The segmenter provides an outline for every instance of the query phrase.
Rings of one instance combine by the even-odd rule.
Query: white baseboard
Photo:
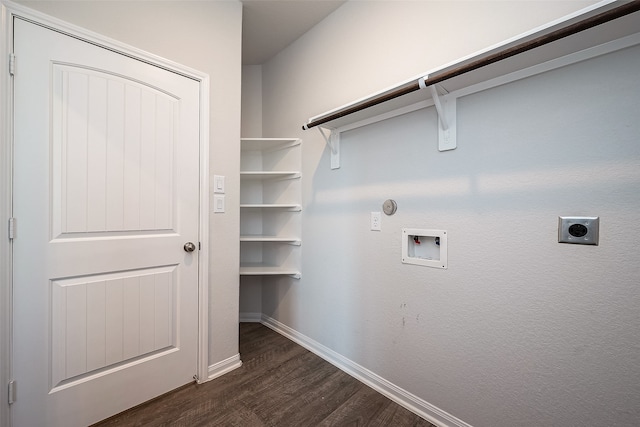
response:
[[[258,312],[259,313],[247,312],[240,312],[239,315],[239,321],[241,322],[260,323],[262,320],[262,313]]]
[[[208,376],[207,380],[211,380],[227,373],[242,366],[242,362],[240,359],[240,354],[236,354],[236,355],[216,363],[208,367]]]
[[[431,404],[404,390],[367,369],[348,359],[336,352],[266,315],[261,315],[261,323],[295,342],[377,391],[384,395],[393,401],[437,426],[442,427],[472,427],[472,426]]]

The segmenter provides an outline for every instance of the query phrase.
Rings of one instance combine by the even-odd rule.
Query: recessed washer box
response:
[[[402,263],[411,264],[443,269],[447,269],[447,232],[444,230],[422,229],[402,228]]]
[[[599,217],[559,217],[558,230],[558,243],[567,243],[591,245],[598,245],[599,239]]]

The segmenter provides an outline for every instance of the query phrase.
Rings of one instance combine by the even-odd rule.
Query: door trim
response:
[[[11,321],[12,317],[11,306],[11,244],[8,238],[8,222],[12,212],[11,204],[12,198],[11,194],[12,160],[11,146],[12,124],[11,116],[12,96],[8,60],[11,44],[9,37],[9,22],[8,11],[4,5],[0,3],[0,32],[3,36],[0,46],[0,101],[0,162],[0,318],[0,390],[7,390],[11,371]],[[7,397],[3,393],[0,398],[0,425],[10,426],[9,406]]]
[[[207,74],[58,19],[7,0],[0,0],[0,30],[5,42],[0,44],[0,99],[5,101],[0,103],[0,129],[5,129],[0,135],[0,237],[0,272],[0,364],[0,390],[5,390],[11,377],[11,357],[12,335],[11,322],[12,274],[11,243],[8,237],[8,221],[12,214],[13,190],[12,186],[13,106],[13,93],[8,59],[13,43],[13,18],[18,17],[55,31],[132,58],[184,76],[198,82],[200,98],[199,125],[199,203],[199,239],[200,243],[198,281],[198,350],[195,377],[200,383],[208,380],[208,344],[209,236],[209,193],[209,114],[210,80]],[[0,425],[10,425],[9,406],[4,393],[0,393]]]

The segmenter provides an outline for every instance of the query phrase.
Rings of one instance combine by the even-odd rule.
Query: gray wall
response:
[[[640,419],[640,341],[638,236],[640,224],[631,222],[640,208],[639,82],[640,50],[636,48],[577,64],[458,99],[458,149],[450,152],[437,152],[436,112],[429,108],[342,134],[341,169],[330,171],[329,152],[318,132],[299,130],[308,118],[475,51],[584,6],[574,2],[349,2],[263,67],[263,136],[303,137],[303,251],[302,280],[274,282],[262,288],[262,312],[415,395],[475,427],[619,425],[635,426]],[[449,236],[449,269],[443,270],[401,264],[400,241],[402,227],[445,229]],[[601,217],[601,245],[589,247],[556,243],[558,215],[596,215]],[[369,212],[378,211],[387,197],[398,201],[398,213],[382,218],[382,232],[369,232]]]

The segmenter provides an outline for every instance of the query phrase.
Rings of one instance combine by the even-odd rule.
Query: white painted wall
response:
[[[246,65],[242,67],[242,98],[241,135],[245,138],[251,138],[262,137],[262,65]],[[245,276],[240,278],[240,287],[239,312],[241,321],[256,321],[260,319],[262,308],[262,278],[258,276]]]
[[[632,221],[640,209],[640,124],[638,120],[640,49],[621,52],[458,99],[458,150],[438,153],[434,109],[423,110],[343,134],[340,170],[329,169],[329,152],[318,132],[299,130],[308,118],[493,44],[585,6],[588,2],[352,2],[347,3],[263,67],[263,136],[298,136],[303,138],[303,250],[302,279],[270,283],[262,288],[263,313],[475,427],[637,425],[640,421],[640,302],[638,247],[639,223]],[[400,261],[401,227],[446,229],[449,234],[449,269],[443,270],[404,265]],[[597,215],[601,217],[601,244],[595,247],[557,244],[558,215]],[[382,232],[369,232],[369,212],[378,211],[387,197],[398,201],[398,213],[382,218]]]
[[[242,75],[241,132],[242,138],[254,138],[262,136],[262,65],[246,65],[242,67]]]
[[[160,2],[138,1],[43,1],[39,2],[21,1],[27,6],[109,37],[209,74],[210,78],[210,174],[226,175],[226,214],[210,214],[210,319],[209,366],[238,354],[238,339],[239,187],[239,158],[241,79],[241,33],[242,7],[239,1],[166,1]]]

